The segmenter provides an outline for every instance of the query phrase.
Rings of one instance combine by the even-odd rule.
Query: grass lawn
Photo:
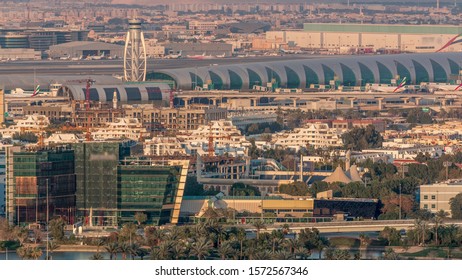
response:
[[[342,247],[355,248],[359,248],[360,246],[360,240],[355,238],[349,237],[333,237],[329,239],[329,240],[332,247]]]
[[[432,247],[430,248],[426,248],[420,251],[413,253],[403,253],[399,255],[401,255],[405,257],[428,257],[443,258],[447,258],[448,254],[447,248],[436,248]],[[455,252],[451,252],[452,257],[454,258],[458,258],[462,256],[462,254]]]

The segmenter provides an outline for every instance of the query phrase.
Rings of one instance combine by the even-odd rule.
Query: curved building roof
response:
[[[113,101],[113,94],[116,90],[118,101],[125,103],[148,103],[166,101],[170,99],[170,85],[163,83],[127,83],[116,85],[113,84],[107,85],[94,84],[90,89],[90,100],[94,101],[109,102]],[[84,101],[86,96],[86,89],[85,84],[70,84],[64,85],[58,90],[57,96],[61,96],[68,97],[72,100],[77,100]]]
[[[45,90],[49,89],[50,84],[65,84],[72,80],[80,79],[81,80],[85,80],[90,77],[83,75],[45,75],[23,74],[9,74],[7,75],[0,75],[0,88],[7,90],[12,90],[16,88],[21,88],[24,90],[32,90],[38,85],[40,85],[41,89]],[[112,76],[106,75],[92,75],[91,78],[95,80],[96,84],[122,84],[122,81]]]
[[[187,90],[200,86],[209,81],[213,83],[215,89],[232,89],[245,90],[252,89],[254,85],[264,85],[273,80],[277,81],[280,87],[287,88],[308,88],[312,85],[321,84],[329,84],[331,80],[339,80],[344,86],[357,86],[369,83],[379,83],[388,84],[399,75],[401,79],[406,76],[410,84],[419,84],[423,82],[448,82],[458,75],[462,64],[462,53],[426,53],[420,54],[374,55],[291,60],[281,61],[249,63],[230,65],[214,65],[203,67],[161,70],[154,72],[148,73],[147,78],[153,80],[173,80],[177,88]]]

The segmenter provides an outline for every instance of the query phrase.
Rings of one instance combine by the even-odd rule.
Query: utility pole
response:
[[[449,170],[449,168],[452,164],[452,162],[446,161],[442,163],[444,164],[443,165],[446,169],[446,182],[449,178],[448,174],[449,175],[448,171],[449,172],[448,168]]]

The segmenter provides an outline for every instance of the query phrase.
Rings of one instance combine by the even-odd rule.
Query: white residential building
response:
[[[233,125],[231,121],[223,120],[218,121],[210,121],[208,125],[202,125],[198,127],[198,129],[190,131],[181,131],[177,137],[181,139],[183,143],[184,142],[203,142],[207,143],[211,139],[215,146],[223,146],[238,147],[245,146],[250,144],[241,133],[237,128],[237,127]]]
[[[273,139],[275,146],[279,146],[285,148],[289,148],[294,149],[298,151],[301,147],[311,146],[315,148],[336,147],[342,146],[343,144],[341,136],[346,130],[342,130],[334,128],[330,128],[328,124],[322,123],[313,123],[306,127],[293,129],[294,131],[278,133],[273,136]]]
[[[82,142],[85,140],[83,138],[78,136],[78,135],[71,133],[53,133],[51,136],[44,140],[44,144],[47,145],[53,144],[72,143],[77,143]]]
[[[387,148],[377,149],[368,149],[362,150],[363,153],[368,154],[378,154],[391,156],[394,159],[413,159],[420,153],[424,154],[428,153],[432,158],[441,156],[443,154],[444,148],[443,146],[439,146],[419,146],[404,148],[391,148],[385,149]]]
[[[174,155],[185,154],[185,149],[181,145],[180,141],[175,137],[153,137],[153,138],[145,141],[144,146],[144,155],[167,156]]]
[[[0,130],[0,132],[4,138],[12,138],[15,133],[31,132],[36,133],[44,130],[50,124],[49,120],[46,116],[42,115],[27,115],[25,119],[21,119],[17,120],[16,124]]]
[[[91,132],[92,138],[95,140],[120,139],[125,139],[138,140],[142,137],[143,138],[149,137],[149,134],[146,129],[142,124],[137,118],[117,118],[116,122],[111,122],[106,124],[106,127],[96,129]]]

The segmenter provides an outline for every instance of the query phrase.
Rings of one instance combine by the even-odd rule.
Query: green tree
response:
[[[305,196],[309,194],[309,190],[308,185],[304,182],[292,182],[294,183],[286,184],[281,184],[279,188],[279,192],[282,193],[294,196]]]
[[[379,239],[385,240],[387,242],[388,246],[395,246],[399,245],[401,238],[401,236],[399,232],[396,228],[386,226],[380,233],[379,235]]]
[[[65,222],[61,217],[53,219],[50,222],[50,231],[52,236],[55,240],[62,241],[64,237],[64,230]]]
[[[110,254],[110,260],[117,259],[117,254],[119,251],[119,247],[118,243],[114,242],[112,242],[105,246],[105,250]]]
[[[373,125],[369,125],[365,128],[361,127],[355,127],[351,130],[343,134],[342,137],[345,149],[349,149],[361,151],[361,150],[371,148],[377,148],[382,146],[383,138],[379,132],[375,128]]]
[[[20,133],[14,133],[12,137],[15,140],[17,140],[32,143],[36,143],[38,140],[38,138],[36,134],[32,132],[22,132]]]
[[[98,252],[94,254],[90,257],[90,260],[104,260],[104,258],[102,254]]]
[[[201,260],[210,255],[210,252],[213,246],[212,242],[205,237],[200,237],[197,241],[193,243],[190,249],[190,255],[196,257],[200,260]]]
[[[462,219],[462,193],[460,193],[455,196],[456,197],[451,198],[449,202],[452,215],[452,218],[455,219]]]
[[[236,182],[238,183],[234,183],[231,187],[230,193],[235,195],[236,196],[261,196],[259,189],[253,186],[244,184],[245,183]]]
[[[423,124],[429,124],[433,123],[433,121],[432,117],[429,112],[424,112],[420,109],[413,109],[409,111],[407,115],[406,120],[408,123]]]
[[[187,176],[184,195],[187,196],[200,196],[204,195],[204,191],[203,184],[199,184],[196,176]]]
[[[139,227],[142,223],[143,223],[147,221],[147,215],[145,213],[141,212],[136,212],[134,217],[138,224]]]
[[[253,225],[255,228],[257,232],[257,233],[256,237],[258,241],[260,233],[260,232],[262,229],[266,229],[266,226],[263,221],[259,220],[258,220],[254,222]]]
[[[136,232],[137,228],[135,224],[133,223],[128,223],[124,224],[120,232],[118,237],[120,243],[129,242],[130,244],[134,242],[135,238],[137,237]]]

